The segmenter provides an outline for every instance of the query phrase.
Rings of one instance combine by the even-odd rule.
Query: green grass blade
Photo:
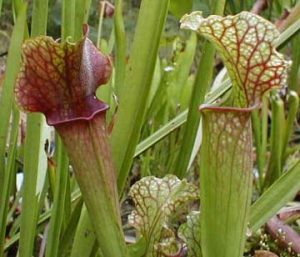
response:
[[[124,24],[122,10],[123,12],[123,0],[116,0],[115,12],[114,21],[115,43],[115,51],[116,55],[115,68],[115,87],[117,92],[123,87],[126,69],[126,46],[127,46],[126,42],[126,38]]]
[[[262,122],[261,131],[261,157],[258,157],[262,159],[260,163],[261,167],[260,166],[261,170],[263,176],[260,179],[260,184],[263,185],[263,181],[265,173],[266,161],[267,150],[268,136],[268,122],[269,102],[269,94],[263,96],[261,112],[262,117],[261,124]]]
[[[260,191],[261,185],[261,179],[263,174],[263,170],[264,160],[262,153],[262,131],[261,126],[260,111],[258,110],[254,110],[252,113],[251,117],[252,121],[253,134],[256,151],[257,160],[257,164],[259,176],[259,182],[257,186]]]
[[[298,72],[300,64],[300,35],[299,33],[292,39],[291,43],[292,47],[292,65],[291,70],[289,76],[289,85],[288,85],[290,90],[293,90],[299,93],[300,91],[298,80]]]
[[[72,251],[70,257],[75,257],[90,256],[93,247],[96,241],[96,239],[90,220],[89,215],[86,208],[84,206],[82,209],[81,215],[75,236]]]
[[[48,0],[41,1],[37,0],[36,0],[34,1],[33,2],[32,18],[31,31],[31,36],[45,35],[46,33],[48,17]]]
[[[47,168],[47,159],[44,150],[44,141],[48,135],[49,132],[45,124],[45,120],[41,114],[28,114],[24,152],[24,174],[22,206],[20,233],[20,238],[19,257],[31,257],[33,253],[34,244],[39,211],[40,207],[40,201],[43,191]],[[33,3],[33,14],[32,21],[31,36],[46,35],[48,12],[48,0],[35,0]]]
[[[73,38],[74,36],[74,32],[75,26],[74,28],[75,10],[75,1],[73,0],[63,0],[62,3],[62,18],[61,35],[63,40],[66,40],[68,36],[69,37]]]
[[[277,211],[281,208],[296,195],[300,188],[300,162],[298,161],[293,167],[286,172],[268,188],[260,198],[251,206],[249,219],[250,227],[253,231],[255,231],[266,222],[273,216],[275,215]]]
[[[76,2],[75,5],[75,20],[74,39],[75,41],[80,39],[82,35],[82,32],[83,24],[87,23],[88,19],[89,12],[91,3],[91,0],[72,0]]]
[[[188,113],[188,110],[185,110],[174,118],[168,122],[155,132],[152,134],[147,138],[142,141],[137,145],[134,157],[138,156],[140,154],[145,151],[158,142],[168,135],[173,131],[178,128],[186,122]],[[208,94],[205,103],[212,103],[222,95],[230,89],[231,85],[229,80],[226,80],[222,85],[213,91]]]
[[[161,140],[166,136],[186,122],[187,115],[188,111],[186,110],[185,110],[161,128],[152,134],[147,138],[139,143],[136,148],[134,156],[135,157],[139,155]]]
[[[279,98],[279,96],[275,95],[271,97],[272,117],[271,130],[270,147],[271,155],[268,169],[265,180],[264,187],[270,186],[274,181],[280,177],[282,170],[282,153],[284,137],[286,126],[285,128],[284,105],[283,100]]]
[[[282,152],[283,164],[286,157],[286,152],[291,135],[292,136],[294,129],[294,124],[296,120],[297,115],[299,106],[299,98],[298,94],[294,91],[290,91],[288,95],[288,109],[286,122],[286,126],[283,143],[283,154]]]
[[[3,90],[2,95],[0,99],[0,144],[0,196],[2,195],[3,183],[4,179],[5,161],[5,155],[6,149],[7,135],[9,127],[9,122],[14,98],[13,93],[15,82],[16,77],[20,67],[21,50],[21,46],[24,38],[24,28],[26,24],[26,6],[25,4],[21,6],[20,10],[12,35],[9,50],[6,69],[6,74],[5,79],[3,85]]]
[[[118,172],[118,186],[120,193],[123,190],[132,162],[135,149],[138,142],[149,93],[161,36],[168,11],[169,0],[143,0],[141,5],[136,32],[133,44],[131,56],[129,62],[124,85],[120,91],[120,100],[119,111],[115,127],[112,133],[112,150]]]
[[[191,155],[200,120],[200,115],[198,109],[199,105],[203,102],[206,94],[211,82],[213,70],[214,60],[214,55],[215,51],[213,47],[209,42],[205,42],[203,49],[203,54],[201,58],[192,94],[192,98],[190,102],[189,109],[186,126],[184,132],[183,140],[179,154],[177,158],[177,168],[175,174],[176,175],[181,178],[186,174],[187,169]]]
[[[79,221],[83,205],[83,201],[81,197],[75,204],[70,218],[68,223],[66,225],[62,235],[61,238],[59,245],[59,252],[58,256],[62,257],[63,256],[69,256],[72,248],[76,230],[79,223]]]
[[[54,201],[52,209],[48,235],[47,241],[46,252],[46,257],[54,257],[58,256],[59,243],[61,243],[57,239],[61,234],[62,226],[64,217],[65,203],[67,188],[69,173],[69,161],[67,156],[64,151],[64,149],[59,139],[57,143],[56,141],[57,147],[57,152],[58,150],[57,156],[58,162],[56,176],[57,177],[56,181]]]
[[[20,13],[20,9],[21,10],[24,3],[24,1],[22,0],[13,0],[12,2],[12,6],[14,22],[16,22],[16,20]],[[25,39],[29,37],[29,32],[27,24],[24,24],[25,27],[24,36]]]
[[[188,81],[191,69],[194,59],[195,54],[197,49],[197,36],[193,33],[192,32],[189,38],[186,43],[185,51],[181,54],[176,62],[177,67],[175,67],[175,79],[176,81],[174,91],[176,90],[177,92],[177,96],[180,101],[179,100],[180,106],[184,106],[186,108],[188,105],[188,101],[190,97],[191,92],[190,91],[188,95],[185,94],[187,82]],[[184,99],[184,95],[186,95],[187,96],[185,96],[188,100]]]
[[[200,115],[198,109],[199,105],[200,105],[204,102],[205,96],[211,83],[213,73],[214,63],[214,58],[215,50],[213,46],[209,42],[205,42],[203,48],[203,52],[200,63],[198,68],[191,99],[189,107],[189,111],[188,116],[181,147],[179,154],[177,158],[177,162],[175,175],[181,178],[184,177],[188,167],[193,149],[195,139],[200,121]],[[223,12],[226,0],[215,2],[214,10],[214,14],[219,14],[220,16]]]
[[[104,14],[106,7],[106,2],[100,2],[99,7],[100,5],[99,9],[100,8],[98,20],[98,26],[97,37],[97,41],[96,45],[100,50],[102,35],[102,28],[103,24]]]
[[[257,166],[259,177],[256,183],[257,183],[257,189],[261,192],[263,185],[265,173],[266,159],[267,152],[268,132],[268,123],[269,101],[269,94],[265,94],[263,97],[261,110],[254,110],[252,114],[252,123],[255,142],[256,152]]]
[[[297,19],[294,23],[290,25],[287,29],[282,32],[280,36],[274,43],[275,46],[279,46],[281,45],[292,36],[300,29],[300,19]]]
[[[1,196],[0,215],[0,257],[3,257],[4,251],[5,234],[6,230],[7,218],[8,206],[9,202],[10,192],[12,192],[12,186],[13,176],[15,176],[15,161],[17,141],[19,128],[19,117],[20,119],[19,111],[14,110],[13,115],[12,127],[10,139],[9,149],[7,163],[5,169],[5,175],[3,183],[3,191]]]
[[[40,200],[42,193],[46,176],[47,166],[47,159],[43,149],[44,145],[44,141],[48,133],[47,128],[43,125],[45,122],[39,114],[31,114],[27,121],[27,132],[25,141],[24,158],[24,174],[22,206],[20,236],[20,247],[19,249],[20,257],[30,257],[32,256],[39,210],[40,204]]]
[[[39,219],[37,225],[38,223],[39,228],[44,225],[44,224],[46,221],[47,223],[51,216],[51,210],[47,210],[47,211],[40,215]],[[14,236],[13,236],[7,241],[5,245],[4,250],[6,250],[13,246],[20,238],[20,233],[15,233]],[[81,193],[79,190],[75,190],[72,194],[71,197],[71,201],[73,202],[77,201],[81,197]]]
[[[56,132],[56,146],[58,154],[57,155],[57,160],[58,164],[64,169],[62,170],[68,173],[67,178],[62,175],[62,180],[67,180],[63,182],[63,187],[62,191],[64,192],[65,198],[64,200],[57,200],[63,202],[64,208],[60,210],[60,215],[65,217],[63,223],[69,223],[69,217],[71,214],[71,199],[70,178],[68,169],[69,161],[65,161],[68,159],[67,154],[63,147],[62,143],[58,134]],[[75,1],[64,0],[62,4],[62,19],[61,36],[63,41],[68,41],[66,40],[70,37],[73,41],[75,28],[73,20],[75,19]]]

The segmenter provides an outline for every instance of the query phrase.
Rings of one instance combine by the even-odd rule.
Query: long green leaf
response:
[[[171,0],[170,3],[170,12],[176,16],[178,18],[182,17],[185,14],[191,11],[191,10],[193,6],[193,0]]]
[[[74,27],[75,11],[75,1],[73,0],[63,0],[62,3],[62,20],[61,35],[63,40],[66,40],[68,36],[69,37],[73,38],[74,37],[74,33],[75,25]]]
[[[45,181],[47,166],[47,159],[44,150],[44,141],[48,136],[49,132],[45,124],[45,120],[41,114],[28,114],[24,153],[24,187],[22,203],[22,207],[20,231],[20,242],[19,253],[20,257],[31,257],[33,252],[37,224],[41,198]],[[32,21],[31,36],[46,35],[48,12],[48,0],[35,0],[33,4],[33,14]]]
[[[276,179],[280,177],[282,170],[282,153],[284,137],[286,127],[284,113],[284,104],[282,100],[276,95],[271,97],[272,116],[271,131],[271,138],[270,143],[271,147],[270,152],[271,150],[271,155],[268,169],[265,180],[265,186],[271,185]]]
[[[297,34],[291,41],[292,47],[292,65],[291,70],[289,76],[289,88],[292,90],[294,90],[299,93],[300,90],[298,80],[298,72],[300,64],[300,35],[298,32]]]
[[[21,223],[20,232],[20,246],[19,251],[20,257],[31,257],[33,252],[35,236],[41,197],[46,176],[47,166],[47,159],[43,149],[45,140],[49,132],[43,124],[45,123],[44,119],[38,114],[31,114],[27,121],[27,132],[25,141],[24,158],[24,184],[22,203]]]
[[[286,157],[286,149],[287,149],[290,138],[292,136],[294,129],[294,124],[297,116],[299,105],[299,98],[298,94],[294,91],[290,91],[288,95],[288,106],[289,110],[287,114],[286,122],[286,126],[284,138],[283,143],[283,149],[282,158],[285,159]]]
[[[46,257],[53,257],[58,256],[60,242],[56,238],[61,236],[62,227],[64,220],[67,201],[68,198],[67,195],[69,179],[69,162],[68,157],[65,151],[60,138],[57,134],[55,139],[56,149],[56,157],[57,161],[56,174],[56,181],[53,205],[52,210],[52,214],[50,220],[48,236],[46,247]],[[64,0],[62,4],[62,26],[61,35],[64,42],[68,37],[73,37],[74,31],[74,23],[73,23],[75,12],[75,1]]]
[[[120,102],[119,111],[115,127],[112,133],[112,150],[118,172],[118,187],[120,192],[122,192],[131,166],[136,145],[138,141],[141,128],[146,107],[157,54],[160,40],[166,18],[169,2],[169,0],[143,0],[141,5],[137,27],[132,49],[132,52],[127,71],[124,86],[120,91]]]
[[[61,142],[59,145],[57,157],[58,157],[57,176],[55,190],[54,202],[50,222],[48,236],[46,251],[46,257],[54,257],[58,256],[59,240],[57,240],[57,237],[60,237],[64,217],[65,203],[67,187],[69,172],[69,161]]]
[[[20,67],[21,47],[24,37],[24,30],[26,23],[26,12],[27,8],[26,4],[21,6],[19,14],[12,34],[11,43],[9,49],[6,70],[6,74],[5,79],[3,85],[3,90],[2,95],[0,99],[0,159],[0,197],[2,194],[4,177],[5,163],[5,159],[7,136],[9,128],[9,123],[13,101],[13,93],[16,77]]]
[[[0,14],[1,16],[2,6],[3,2],[4,1],[0,0]]]
[[[70,218],[68,223],[66,225],[62,235],[61,238],[59,245],[59,252],[58,256],[69,256],[72,247],[76,247],[74,243],[74,239],[77,227],[78,227],[79,223],[79,221],[83,205],[83,201],[81,197],[75,204]],[[96,239],[92,240],[95,241],[95,240]]]
[[[7,218],[8,205],[9,205],[10,192],[12,192],[12,186],[13,176],[15,176],[15,164],[16,150],[18,134],[19,126],[19,120],[20,116],[18,110],[14,110],[13,115],[12,129],[11,132],[9,148],[8,157],[7,163],[5,169],[5,175],[3,183],[3,191],[1,196],[0,215],[0,257],[3,257],[4,251],[5,234],[6,230]]]
[[[48,0],[41,1],[37,0],[36,0],[34,1],[33,2],[32,20],[31,31],[31,36],[45,35],[46,33],[48,17]]]
[[[281,208],[296,195],[300,188],[300,161],[298,161],[293,167],[286,172],[270,186],[258,200],[251,206],[249,218],[250,228],[255,231],[266,222],[273,216],[275,215],[277,211]]]
[[[74,240],[72,251],[70,256],[72,257],[76,257],[89,256],[96,241],[96,239],[91,222],[90,223],[89,215],[85,206],[84,208],[82,208],[81,216],[79,222],[79,224],[77,228]]]
[[[124,81],[126,69],[126,45],[127,47],[126,41],[126,37],[123,18],[123,0],[116,0],[115,11],[114,23],[115,41],[115,51],[116,55],[115,68],[115,86],[117,93],[124,85]]]
[[[46,222],[50,219],[51,215],[51,210],[47,210],[45,213],[41,214],[39,218],[38,223],[37,223],[40,228],[45,222]],[[7,241],[5,245],[4,250],[6,250],[13,246],[20,238],[20,233],[17,233]],[[72,193],[71,198],[71,202],[77,201],[81,196],[81,192],[78,190],[76,190]]]
[[[80,39],[82,35],[82,32],[83,24],[87,23],[88,19],[89,12],[91,3],[91,0],[72,0],[76,2],[75,7],[75,20],[74,39],[75,41]]]
[[[197,72],[196,78],[194,84],[191,101],[190,101],[188,117],[187,118],[187,124],[184,130],[184,134],[180,151],[177,160],[176,170],[175,174],[181,178],[184,176],[187,170],[193,148],[198,126],[199,126],[200,118],[198,110],[198,106],[204,102],[205,96],[211,83],[213,71],[215,50],[213,46],[209,42],[205,42],[203,48],[203,52],[199,66]],[[216,1],[214,8],[214,14],[222,15],[226,1],[222,1]]]

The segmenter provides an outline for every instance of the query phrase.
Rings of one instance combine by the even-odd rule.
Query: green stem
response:
[[[56,128],[64,143],[74,170],[76,178],[89,213],[92,218],[91,220],[100,248],[104,255],[114,257],[127,256],[124,237],[121,225],[118,197],[116,185],[115,170],[113,166],[108,139],[108,135],[105,126],[105,114],[98,114],[90,121],[80,120],[56,125]]]
[[[261,130],[262,128],[261,135],[262,133],[261,143],[261,154],[263,162],[264,163],[261,163],[263,169],[262,172],[262,177],[260,178],[261,184],[262,186],[265,173],[266,160],[267,152],[268,133],[268,120],[269,102],[269,94],[267,94],[263,96],[262,101],[262,125]]]
[[[180,178],[184,177],[187,171],[195,140],[200,120],[198,109],[198,106],[204,102],[205,96],[208,90],[211,83],[213,73],[215,49],[211,43],[206,41],[203,47],[203,52],[197,73],[193,88],[192,97],[190,101],[189,110],[186,127],[185,126],[184,134],[180,151],[177,158],[177,162],[175,175],[176,175]],[[215,2],[214,10],[214,14],[221,15],[223,12],[226,1],[224,0]]]
[[[264,160],[265,158],[263,154],[262,147],[262,130],[261,125],[260,112],[259,110],[255,110],[252,114],[252,120],[253,132],[256,150],[257,162],[258,176],[259,176],[257,184],[257,187],[259,191],[261,190],[263,173],[264,167]]]
[[[285,124],[284,109],[284,104],[282,100],[277,95],[271,96],[272,117],[271,130],[270,149],[271,155],[268,169],[266,175],[264,187],[270,186],[281,174],[282,170],[282,153],[285,130],[286,130]]]
[[[100,4],[100,10],[99,19],[98,28],[97,41],[97,45],[96,45],[98,49],[100,49],[101,39],[102,32],[102,28],[104,13],[106,7],[106,3],[105,1],[101,1]]]

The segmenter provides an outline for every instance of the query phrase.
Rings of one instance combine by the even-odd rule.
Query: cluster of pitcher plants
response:
[[[62,32],[59,40],[46,35],[48,7],[48,1],[34,0],[30,36],[27,25],[27,2],[20,0],[12,3],[15,19],[10,45],[0,105],[0,257],[18,256],[77,257],[208,257],[275,256],[268,247],[255,253],[248,245],[255,233],[265,233],[260,230],[264,224],[275,242],[288,249],[284,256],[296,256],[300,253],[299,234],[276,215],[280,210],[295,222],[300,209],[296,201],[290,208],[284,207],[292,201],[300,188],[300,169],[299,148],[291,143],[299,102],[297,89],[298,77],[299,59],[284,49],[280,54],[277,48],[290,39],[298,41],[300,5],[296,5],[278,26],[255,13],[246,11],[224,16],[226,1],[215,1],[208,16],[196,11],[184,14],[193,8],[179,8],[175,0],[142,0],[132,45],[128,59],[121,0],[114,2],[100,1],[98,35],[97,45],[89,39],[88,12],[92,1],[74,1],[62,0]],[[169,10],[180,17],[180,30],[187,38],[182,51],[177,54],[175,67],[170,67],[160,60],[159,47]],[[187,107],[147,136],[149,128],[165,103],[172,106],[163,96],[173,97],[171,83],[184,91],[192,79],[187,103],[181,102],[182,107]],[[150,171],[160,165],[147,164],[157,148],[162,155],[166,146],[155,147],[164,141],[171,145],[170,151],[175,151],[172,169],[160,175]],[[110,19],[114,15],[113,41],[108,43],[101,36],[104,19]],[[15,189],[17,173],[21,170],[24,175],[21,188]],[[201,52],[200,61],[195,64],[192,58]],[[177,73],[174,80],[166,82],[170,77],[170,72]],[[221,69],[214,69],[216,58],[221,64]]]

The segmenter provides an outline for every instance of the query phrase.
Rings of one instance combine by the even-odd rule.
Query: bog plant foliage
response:
[[[240,257],[247,254],[253,255],[259,247],[255,243],[250,250],[247,244],[256,237],[247,238],[247,234],[264,233],[258,230],[265,222],[269,231],[274,231],[274,224],[267,221],[290,201],[300,188],[300,161],[297,156],[298,147],[291,148],[290,143],[299,102],[297,92],[289,91],[286,102],[290,111],[285,113],[282,97],[278,94],[288,83],[288,71],[299,69],[275,48],[286,40],[299,29],[300,23],[296,21],[284,33],[280,33],[274,24],[258,15],[244,11],[234,15],[210,15],[206,18],[198,11],[183,15],[180,22],[181,29],[190,30],[200,36],[198,50],[196,37],[192,33],[179,51],[176,44],[172,60],[159,56],[159,47],[169,8],[169,0],[142,0],[131,52],[127,61],[126,40],[122,12],[124,4],[119,0],[115,2],[115,7],[106,1],[101,1],[99,13],[97,43],[101,50],[90,41],[86,15],[92,1],[62,1],[62,42],[45,35],[47,24],[47,9],[40,10],[49,2],[34,0],[33,5],[31,37],[29,38],[26,20],[27,4],[16,0],[13,5],[16,19],[12,36],[0,105],[0,176],[0,257],[8,256],[90,257]],[[201,102],[196,119],[192,108],[198,101],[190,91],[197,89],[202,77],[208,85],[213,69],[214,47],[224,66],[214,81],[211,92],[201,89]],[[109,41],[103,40],[101,33],[107,6],[114,15],[114,28]],[[291,245],[290,256],[297,253],[297,238],[291,227],[285,228],[290,241],[283,240],[283,244]],[[172,0],[170,9],[176,16],[191,9],[193,1],[188,1],[182,8]],[[198,68],[192,60],[200,49],[208,51],[201,56],[212,60],[201,60]],[[14,188],[18,169],[25,176],[21,188]],[[224,9],[225,1],[219,1],[214,7],[218,13]],[[269,100],[271,104],[270,137],[268,131]],[[197,135],[189,132],[190,127],[199,124]],[[26,121],[20,118],[20,110],[28,112]],[[183,107],[191,109],[181,111],[176,101],[181,102]],[[184,134],[180,128],[187,119]],[[186,146],[189,154],[182,154]],[[114,58],[109,56],[114,47]],[[19,132],[23,141],[17,141]]]

